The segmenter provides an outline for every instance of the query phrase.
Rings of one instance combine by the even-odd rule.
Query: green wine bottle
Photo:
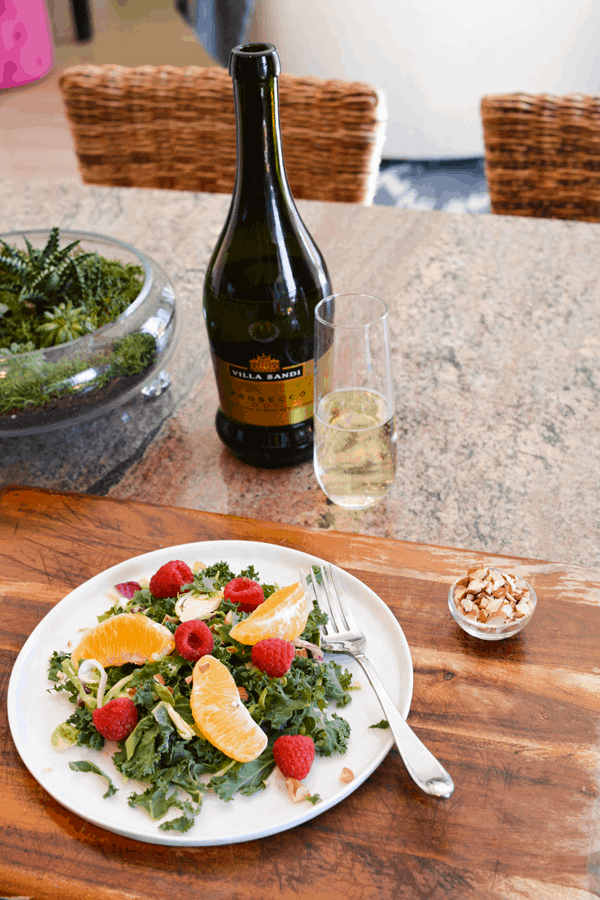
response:
[[[278,99],[279,56],[275,47],[267,43],[242,44],[231,51],[229,70],[233,80],[236,111],[237,145],[236,179],[229,213],[209,264],[204,285],[204,312],[219,394],[216,428],[221,441],[242,461],[264,468],[290,467],[312,458],[313,422],[314,309],[318,301],[332,292],[325,262],[302,221],[293,200],[285,172],[279,122]]]

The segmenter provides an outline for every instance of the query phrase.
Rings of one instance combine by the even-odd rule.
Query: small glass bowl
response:
[[[448,606],[455,621],[465,632],[472,636],[489,641],[501,640],[513,636],[519,632],[529,623],[535,612],[537,601],[535,590],[529,582],[525,582],[529,590],[532,607],[531,612],[527,615],[501,625],[487,625],[466,617],[458,608],[454,599],[454,593],[457,583],[465,576],[460,576],[451,584],[448,595]]]

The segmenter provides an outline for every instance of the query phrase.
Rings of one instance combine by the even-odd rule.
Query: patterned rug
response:
[[[490,205],[485,176],[483,158],[445,160],[382,160],[374,200],[375,204],[422,210],[438,210],[457,213],[490,213]]]

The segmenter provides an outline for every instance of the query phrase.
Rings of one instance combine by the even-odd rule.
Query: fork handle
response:
[[[361,652],[352,654],[363,668],[378,698],[385,713],[401,757],[409,774],[415,783],[427,794],[442,798],[449,798],[455,789],[452,778],[421,741],[404,719],[389,695],[369,659]]]

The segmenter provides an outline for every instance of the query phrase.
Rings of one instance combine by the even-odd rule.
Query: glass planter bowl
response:
[[[479,622],[467,617],[458,607],[455,598],[455,589],[460,579],[456,579],[449,588],[448,599],[448,605],[452,616],[458,625],[469,635],[488,641],[496,641],[511,637],[520,632],[531,620],[535,612],[537,601],[535,590],[529,582],[525,581],[529,591],[531,610],[529,614],[503,624],[491,625]]]
[[[140,392],[149,399],[158,396],[171,382],[165,368],[179,340],[180,325],[173,285],[166,273],[155,261],[134,247],[115,238],[99,234],[60,229],[60,247],[79,239],[79,248],[85,252],[96,252],[103,257],[143,267],[143,283],[138,296],[118,318],[96,330],[67,343],[16,355],[0,353],[0,436],[33,434],[93,418],[121,405]],[[154,357],[143,371],[132,375],[114,368],[115,343],[128,335],[151,334],[157,344]],[[2,232],[0,239],[11,245],[26,251],[25,236],[36,249],[42,249],[48,241],[51,229]],[[39,396],[41,390],[47,400],[33,402],[27,395],[33,384]],[[15,384],[19,387],[20,396],[15,404]]]

